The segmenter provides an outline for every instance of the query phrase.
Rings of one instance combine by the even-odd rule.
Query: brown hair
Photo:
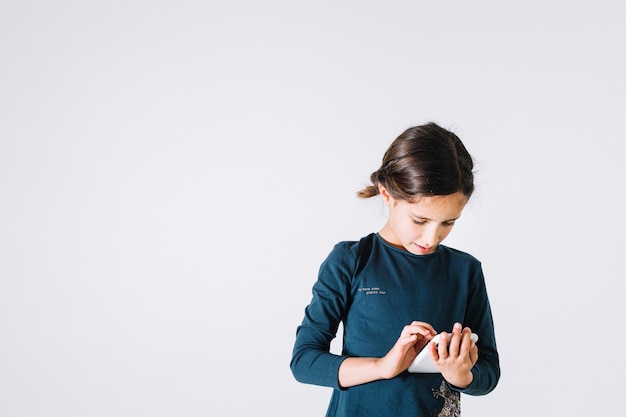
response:
[[[356,193],[359,198],[370,198],[379,194],[378,184],[383,185],[394,199],[412,201],[422,196],[450,195],[460,191],[469,199],[474,190],[473,171],[473,162],[472,158],[459,138],[453,133],[432,122],[426,124],[409,128],[394,140],[385,153],[382,162],[381,167],[369,176],[372,183]]]

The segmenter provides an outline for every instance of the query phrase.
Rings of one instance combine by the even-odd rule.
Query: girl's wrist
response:
[[[448,380],[446,377],[446,381],[454,388],[461,390],[466,389],[470,386],[473,381],[473,375],[471,371],[469,371],[467,375],[458,377],[459,378],[455,378]]]

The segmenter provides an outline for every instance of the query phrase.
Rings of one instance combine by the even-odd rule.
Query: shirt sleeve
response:
[[[470,284],[465,324],[471,328],[479,337],[477,344],[479,352],[479,359],[472,369],[473,380],[469,387],[462,389],[454,388],[468,395],[486,395],[496,387],[500,377],[499,355],[497,350],[492,313],[487,293],[482,267],[478,264],[473,274]]]
[[[335,338],[339,324],[344,316],[350,301],[350,283],[355,266],[356,255],[347,241],[336,245],[320,267],[317,280],[312,289],[312,300],[305,310],[304,318],[301,324],[297,329],[295,342],[290,365],[293,375],[299,382],[331,387],[341,389],[338,382],[338,371],[341,364],[348,356],[330,354],[330,342]]]

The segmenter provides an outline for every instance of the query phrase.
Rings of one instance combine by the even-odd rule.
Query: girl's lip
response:
[[[431,248],[427,248],[417,244],[415,244],[419,251],[424,254],[428,253],[433,249]]]

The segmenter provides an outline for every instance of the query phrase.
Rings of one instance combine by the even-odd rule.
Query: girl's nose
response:
[[[438,233],[436,228],[434,228],[426,231],[423,235],[423,241],[425,246],[428,247],[432,247],[436,245],[437,243],[437,237]]]

